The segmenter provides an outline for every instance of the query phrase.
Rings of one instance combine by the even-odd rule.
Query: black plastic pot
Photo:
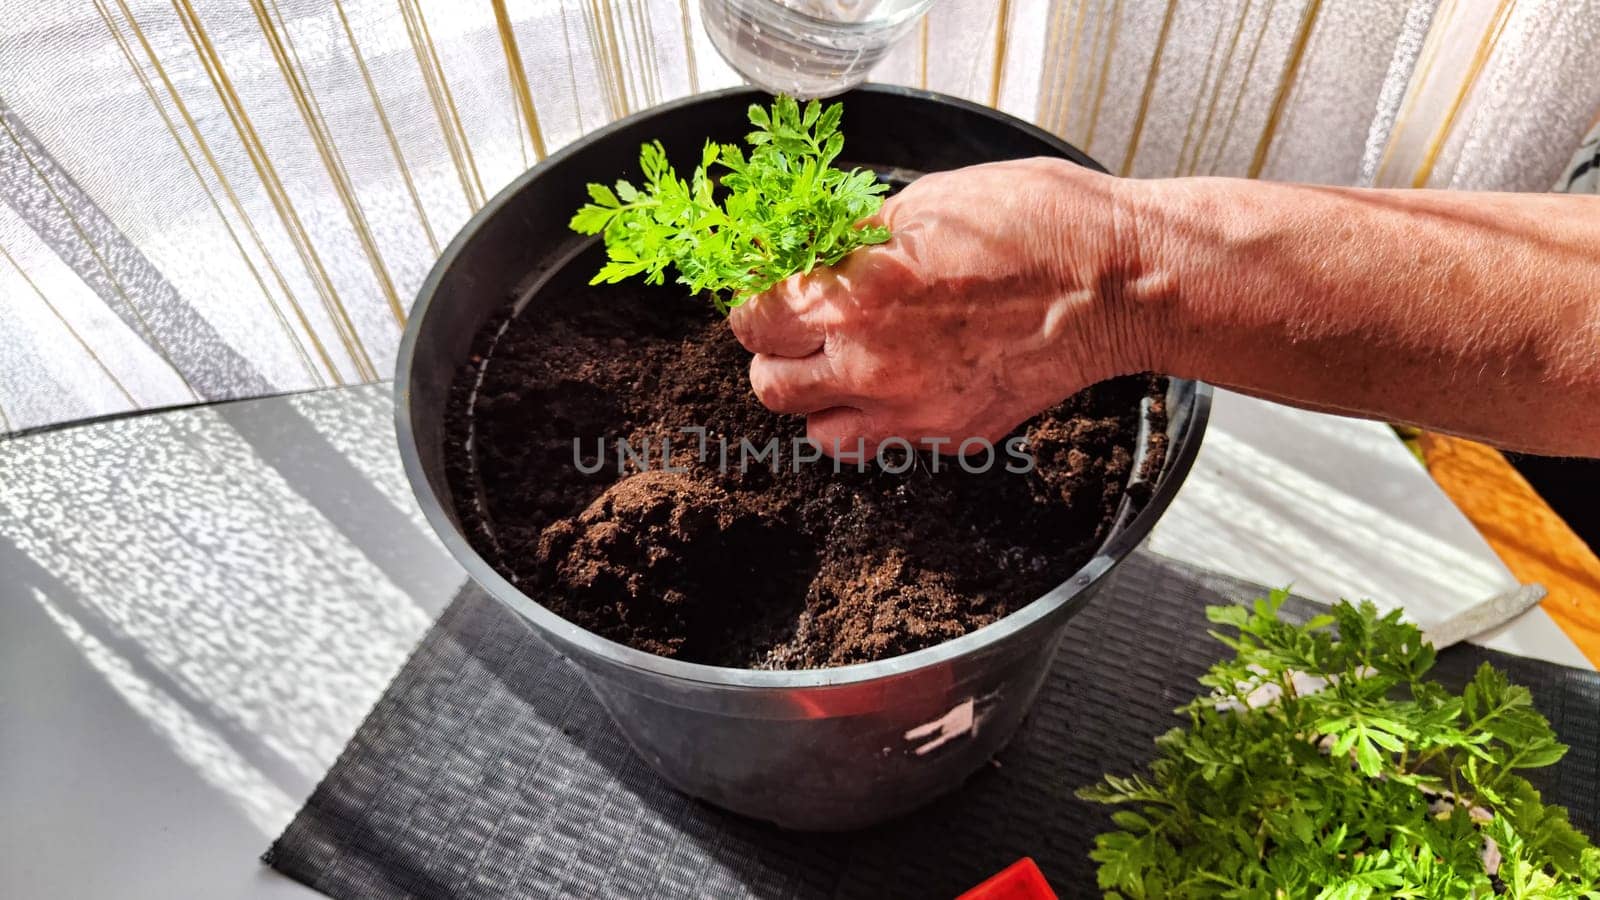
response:
[[[848,829],[896,817],[957,786],[1005,744],[1030,706],[1070,617],[1089,599],[1108,573],[1143,539],[1176,492],[1198,449],[1209,406],[1208,386],[1174,379],[1168,397],[1168,455],[1149,499],[1140,510],[1127,503],[1097,555],[1065,583],[999,622],[936,647],[868,664],[806,671],[758,671],[707,666],[658,657],[609,641],[560,618],[498,574],[473,550],[462,533],[443,466],[447,391],[481,326],[513,298],[536,311],[542,284],[593,243],[568,231],[566,222],[585,197],[584,185],[635,173],[639,144],[659,138],[680,166],[692,166],[706,137],[734,142],[747,130],[745,108],[765,96],[737,88],[663,105],[601,129],[555,154],[513,182],[472,218],[446,250],[424,283],[400,348],[396,388],[400,450],[417,499],[442,541],[476,581],[511,608],[582,669],[587,680],[642,757],[677,788],[731,810],[799,829]],[[844,95],[847,156],[854,163],[885,170],[933,171],[1001,159],[1053,154],[1099,168],[1075,149],[1034,127],[989,109],[951,98],[907,89],[869,86]]]

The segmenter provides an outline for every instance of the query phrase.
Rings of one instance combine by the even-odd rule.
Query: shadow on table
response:
[[[257,825],[283,821],[293,810],[291,795],[300,793],[308,780],[288,760],[265,745],[261,736],[200,697],[164,663],[147,643],[128,635],[64,581],[0,534],[0,569],[7,581],[0,589],[0,602],[15,605],[7,627],[46,630],[27,640],[59,640],[64,642],[61,654],[98,675],[103,684],[137,722],[169,746],[176,758],[196,770],[202,779],[230,796]],[[17,618],[31,606],[40,620]],[[70,699],[81,704],[104,702],[80,696]],[[139,740],[129,733],[130,743]]]
[[[387,397],[378,390],[355,389],[346,393],[252,401],[119,419],[0,442],[0,602],[22,604],[46,617],[38,626],[50,630],[201,782],[223,794],[264,835],[279,831],[407,657],[461,576],[459,570],[413,519],[393,448]]]

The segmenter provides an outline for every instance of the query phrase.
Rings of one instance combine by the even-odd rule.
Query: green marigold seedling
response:
[[[602,234],[609,258],[590,283],[615,283],[642,273],[650,284],[663,284],[669,267],[694,292],[708,291],[723,313],[796,273],[810,272],[817,264],[834,265],[859,246],[887,241],[887,228],[856,224],[877,212],[888,189],[871,171],[833,168],[845,141],[839,130],[843,107],[836,103],[824,108],[814,99],[802,107],[792,98],[780,95],[769,110],[752,104],[747,115],[756,129],[747,136],[748,157],[738,145],[707,142],[693,175],[685,181],[673,170],[659,141],[641,146],[642,187],[621,179],[612,187],[588,184],[591,201],[576,212],[569,226],[582,234]]]
[[[1368,604],[1345,604],[1301,627],[1279,618],[1282,592],[1248,607],[1218,607],[1207,610],[1210,620],[1237,633],[1213,633],[1236,652],[1200,680],[1213,691],[1182,709],[1190,722],[1158,739],[1158,755],[1145,774],[1107,777],[1081,797],[1122,807],[1112,818],[1118,829],[1097,837],[1098,886],[1111,898],[1307,898],[1349,900],[1368,898],[1600,898],[1600,852],[1568,822],[1566,810],[1548,805],[1519,771],[1552,765],[1566,753],[1528,693],[1486,663],[1459,696],[1425,678],[1436,656],[1417,628]]]

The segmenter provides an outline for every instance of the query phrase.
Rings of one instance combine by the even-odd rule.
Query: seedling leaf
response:
[[[843,150],[844,138],[838,131],[843,106],[809,101],[803,108],[792,98],[780,95],[768,109],[753,104],[746,115],[756,130],[747,136],[748,154],[736,145],[707,142],[687,182],[675,173],[660,142],[645,143],[640,150],[641,187],[620,180],[614,190],[598,183],[587,186],[591,200],[570,220],[573,231],[603,235],[608,258],[593,283],[612,283],[643,273],[649,283],[662,283],[669,268],[678,283],[712,294],[713,302],[724,312],[796,273],[837,264],[856,248],[889,240],[888,228],[858,224],[878,212],[887,188],[871,171],[836,169],[832,164]]]
[[[1486,664],[1458,696],[1425,677],[1436,657],[1416,627],[1369,604],[1339,603],[1332,614],[1298,626],[1280,617],[1286,594],[1278,592],[1249,606],[1208,608],[1208,620],[1232,631],[1215,635],[1235,652],[1200,679],[1213,692],[1184,707],[1190,723],[1157,739],[1157,757],[1145,775],[1107,777],[1079,795],[1093,802],[1124,807],[1091,852],[1106,897],[1421,898],[1600,898],[1600,851],[1569,823],[1565,810],[1547,805],[1519,770],[1553,765],[1567,751],[1532,704],[1532,695]],[[1276,698],[1251,703],[1259,688],[1277,686]],[[1305,675],[1326,683],[1321,689],[1297,690]],[[1499,855],[1497,872],[1484,865],[1490,845]]]

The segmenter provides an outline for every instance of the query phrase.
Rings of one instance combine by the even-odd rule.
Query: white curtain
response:
[[[386,379],[414,291],[443,244],[484,200],[546,153],[609,121],[673,97],[738,83],[704,36],[695,0],[0,0],[0,393],[0,433],[138,409]],[[1339,183],[1545,190],[1555,179],[1600,105],[1600,0],[944,0],[875,73],[876,80],[918,85],[992,104],[1067,137],[1116,172],[1145,178],[1207,173]]]

